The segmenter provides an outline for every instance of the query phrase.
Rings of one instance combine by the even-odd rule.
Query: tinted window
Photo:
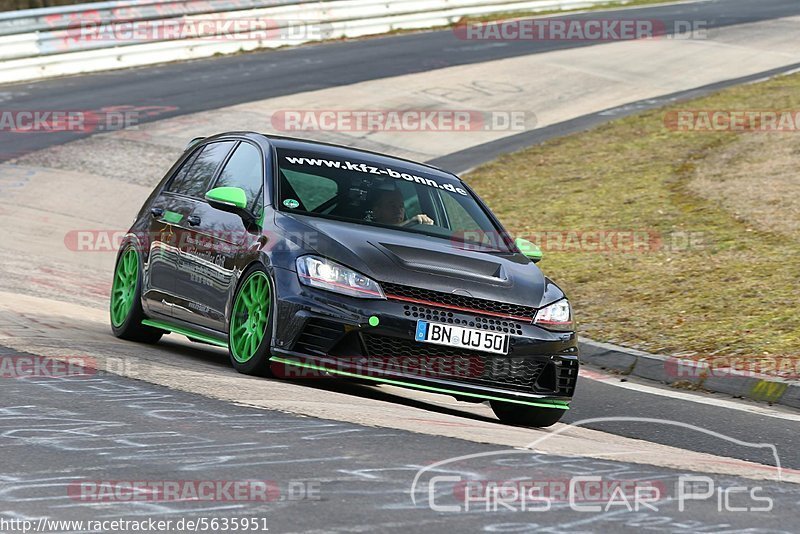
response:
[[[284,175],[291,188],[287,187],[283,189],[287,196],[284,200],[292,201],[289,197],[296,196],[299,201],[307,210],[311,211],[315,210],[328,201],[332,199],[337,195],[338,187],[336,181],[310,174],[288,170],[284,170]],[[290,194],[293,189],[294,194]]]
[[[247,196],[249,209],[253,210],[261,196],[263,184],[263,170],[261,150],[251,144],[243,142],[237,148],[223,169],[214,187],[238,187],[243,189]]]
[[[179,170],[175,174],[167,188],[168,191],[174,191],[182,186],[186,179],[188,173],[202,150],[202,149],[194,151],[190,157],[186,159],[186,160]]]
[[[460,181],[449,176],[404,168],[401,162],[385,164],[384,160],[370,161],[357,161],[326,154],[299,152],[278,149],[279,191],[279,210],[319,217],[331,217],[359,224],[385,227],[447,239],[455,243],[467,243],[479,250],[508,251],[504,231],[495,225],[477,199],[468,192]]]
[[[464,232],[473,232],[481,230],[481,224],[476,220],[486,216],[482,213],[477,213],[470,203],[465,204],[459,199],[450,195],[441,195],[441,199],[449,220],[449,225],[452,229]]]
[[[404,182],[397,182],[396,187],[403,193],[405,210],[407,216],[413,216],[422,213],[419,196],[416,188],[413,184]]]
[[[167,191],[201,198],[206,191],[217,169],[225,158],[235,142],[229,141],[209,144],[202,148],[194,155],[190,159],[176,175]]]

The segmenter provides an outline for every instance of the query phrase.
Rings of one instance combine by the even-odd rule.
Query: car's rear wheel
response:
[[[546,427],[551,426],[559,421],[564,414],[565,410],[554,408],[540,408],[513,403],[491,400],[490,404],[495,414],[503,423],[520,426],[535,427]]]
[[[235,296],[229,331],[229,349],[232,365],[238,371],[245,374],[270,376],[269,352],[271,339],[270,333],[272,314],[272,297],[270,280],[265,270],[258,265],[249,269],[243,275]]]
[[[139,255],[134,246],[128,245],[119,256],[115,270],[110,301],[110,315],[112,331],[116,337],[128,340],[149,343],[156,343],[162,336],[164,331],[140,324],[145,317],[141,303],[141,272]]]

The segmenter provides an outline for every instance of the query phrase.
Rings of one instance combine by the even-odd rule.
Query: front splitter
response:
[[[460,391],[437,386],[433,386],[389,378],[362,375],[341,370],[334,369],[313,363],[287,359],[277,356],[272,356],[269,361],[304,369],[308,369],[320,372],[357,379],[363,379],[386,384],[450,395],[457,397],[466,396],[486,400],[491,400],[511,403],[536,407],[569,410],[569,402],[557,400],[546,400],[532,401],[510,398],[498,397],[480,393]]]

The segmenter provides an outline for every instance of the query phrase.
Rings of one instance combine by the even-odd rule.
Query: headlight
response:
[[[350,296],[362,298],[385,298],[383,291],[375,281],[357,272],[330,260],[314,256],[302,256],[297,259],[297,271],[300,282],[306,285]]]
[[[570,306],[568,300],[562,299],[538,310],[533,323],[551,330],[566,331],[570,331],[574,329]]]

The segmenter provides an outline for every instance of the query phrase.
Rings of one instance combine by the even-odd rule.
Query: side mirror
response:
[[[520,250],[521,253],[530,259],[535,263],[540,262],[543,256],[541,249],[536,245],[529,241],[522,238],[516,238],[515,243],[516,247]]]
[[[225,211],[232,212],[244,216],[248,213],[246,212],[247,204],[247,196],[243,189],[236,187],[218,187],[208,191],[205,195],[205,198],[212,207]]]

